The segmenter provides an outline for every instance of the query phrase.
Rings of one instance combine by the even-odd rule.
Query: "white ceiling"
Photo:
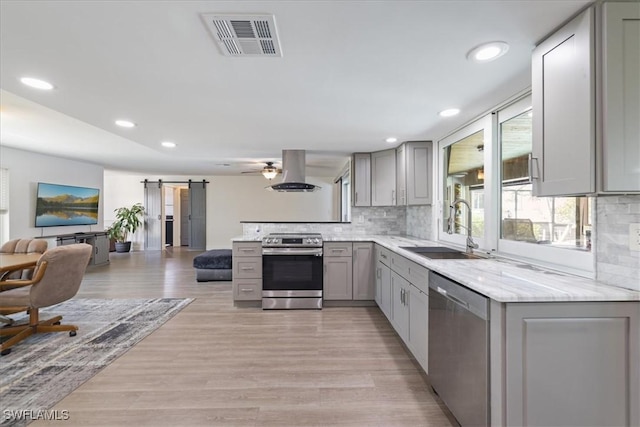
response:
[[[307,149],[307,175],[334,175],[343,166],[349,153],[389,148],[384,139],[392,135],[400,140],[435,140],[530,85],[530,52],[537,42],[590,2],[586,0],[484,1],[49,1],[0,1],[1,145],[99,163],[107,169],[163,174],[207,175],[239,173],[249,168],[248,162],[280,161],[282,149]],[[224,57],[201,18],[202,13],[274,14],[283,57]],[[498,40],[510,43],[509,53],[492,63],[478,64],[465,60],[466,53],[478,44]],[[54,91],[44,92],[23,86],[18,79],[23,76],[40,77],[56,85]],[[138,124],[134,129],[120,129],[113,124],[117,118],[127,118]],[[448,107],[461,108],[460,116],[441,119],[437,113]],[[170,150],[160,147],[160,141],[171,140],[178,146]]]

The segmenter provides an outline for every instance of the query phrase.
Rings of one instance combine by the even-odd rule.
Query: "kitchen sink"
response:
[[[425,247],[415,247],[409,246],[407,247],[400,247],[400,248],[417,254],[430,259],[482,259],[484,258],[477,255],[459,251],[458,250],[446,247],[435,247],[431,246]]]

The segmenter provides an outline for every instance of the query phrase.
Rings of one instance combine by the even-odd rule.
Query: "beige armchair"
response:
[[[21,253],[44,253],[47,249],[48,245],[46,240],[38,239],[14,239],[7,242],[0,247],[0,253],[14,254]],[[14,279],[29,279],[32,277],[33,269],[25,269],[23,270],[13,271],[3,276],[1,280]]]
[[[29,311],[29,322],[0,328],[0,336],[9,336],[10,338],[0,344],[0,355],[6,355],[11,351],[11,347],[30,336],[37,333],[58,332],[67,331],[74,337],[78,328],[73,325],[60,325],[61,315],[48,320],[39,320],[39,309],[57,304],[72,298],[76,295],[82,281],[85,270],[92,253],[92,246],[84,243],[69,245],[59,246],[45,252],[39,260],[35,268],[32,280],[11,280],[0,283],[0,291],[3,286],[10,286],[14,288],[0,293],[0,313],[4,314]]]

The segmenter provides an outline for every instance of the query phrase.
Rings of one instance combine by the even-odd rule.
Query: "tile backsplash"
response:
[[[317,232],[332,235],[340,234],[353,235],[368,235],[372,234],[391,235],[405,235],[407,230],[406,207],[352,207],[352,221],[348,223],[274,223],[270,222],[260,223],[243,223],[243,237],[254,237],[276,232]]]
[[[629,226],[633,223],[640,223],[640,194],[631,196],[602,196],[597,198],[596,225],[596,234],[594,242],[595,250],[596,276],[596,280],[612,285],[640,291],[640,252],[629,250]]]
[[[432,206],[408,206],[406,209],[406,221],[407,225],[406,234],[423,239],[432,240],[434,239],[432,220]]]
[[[596,208],[594,226],[595,234],[594,239],[596,279],[607,284],[640,291],[640,252],[629,250],[629,224],[640,223],[640,195],[629,196],[601,196],[596,198]],[[430,240],[435,238],[432,219],[434,214],[433,206],[410,206],[406,207],[352,207],[352,223],[243,223],[243,233],[244,237],[254,237],[275,232],[317,232],[333,235],[339,234],[352,235],[382,234],[395,235],[407,235]]]

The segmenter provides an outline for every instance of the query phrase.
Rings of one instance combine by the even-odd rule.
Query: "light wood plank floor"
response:
[[[455,422],[433,393],[426,379],[378,307],[328,308],[318,311],[263,311],[259,308],[233,307],[230,282],[197,283],[191,262],[197,252],[179,248],[151,253],[111,254],[111,265],[89,269],[77,298],[195,297],[195,301],[164,325],[60,402],[54,409],[70,411],[70,420],[53,422],[37,421],[30,425],[99,426],[452,426]]]

